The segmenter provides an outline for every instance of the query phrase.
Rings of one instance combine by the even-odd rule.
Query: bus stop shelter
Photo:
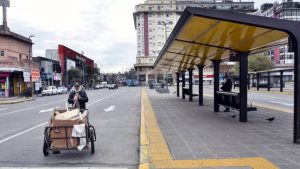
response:
[[[155,63],[155,69],[163,70],[177,73],[177,97],[179,97],[179,82],[180,73],[182,76],[182,97],[185,98],[186,93],[189,97],[189,101],[193,100],[192,75],[196,66],[199,71],[199,105],[203,105],[203,68],[207,65],[212,63],[214,68],[214,111],[219,112],[219,105],[217,99],[217,94],[219,90],[219,67],[222,60],[227,60],[239,62],[240,66],[239,74],[240,88],[238,100],[239,104],[239,122],[247,122],[247,114],[248,110],[247,97],[248,58],[249,54],[266,49],[274,45],[277,41],[288,38],[290,42],[289,44],[295,55],[294,68],[295,77],[294,102],[294,143],[300,143],[300,104],[298,104],[300,97],[300,61],[299,56],[300,44],[300,23],[298,22],[236,13],[223,11],[210,10],[192,7],[187,7],[168,39],[159,56]],[[185,88],[185,72],[189,71],[189,89]]]

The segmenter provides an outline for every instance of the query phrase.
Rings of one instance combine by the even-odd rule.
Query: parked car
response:
[[[59,87],[57,88],[58,94],[64,94],[68,93],[68,89],[64,86]]]
[[[101,84],[99,85],[100,89],[106,88],[105,87],[105,85],[103,84]]]
[[[118,85],[116,84],[112,84],[108,85],[108,87],[109,91],[111,89],[118,89]]]
[[[95,86],[94,89],[101,89],[100,85],[99,84]]]
[[[54,95],[58,94],[58,91],[56,87],[54,86],[48,86],[47,88],[42,91],[42,93],[43,97],[45,95]]]

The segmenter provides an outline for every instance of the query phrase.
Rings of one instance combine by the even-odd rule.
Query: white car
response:
[[[64,94],[68,93],[68,89],[66,87],[62,86],[57,88],[58,94]]]
[[[53,95],[58,94],[58,91],[56,87],[54,86],[48,86],[46,90],[45,88],[42,92],[43,97],[45,95]]]

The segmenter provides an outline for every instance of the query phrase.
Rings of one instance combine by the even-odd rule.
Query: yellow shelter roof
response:
[[[254,25],[256,19],[260,22],[265,21],[267,26],[269,22],[276,22],[277,19],[241,14],[230,12],[210,10],[188,7],[178,22],[161,52],[155,64],[156,69],[178,72],[189,68],[193,68],[196,65],[204,65],[210,60],[221,60],[229,57],[230,52],[251,52],[262,48],[282,39],[287,38],[289,34],[279,29],[275,29],[271,27],[274,23],[272,23],[270,27],[263,25]],[[290,21],[283,21],[289,26],[296,22]],[[243,19],[247,20],[243,23]],[[248,19],[251,23],[247,23]]]

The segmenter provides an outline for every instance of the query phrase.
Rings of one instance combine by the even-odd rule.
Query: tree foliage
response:
[[[89,66],[87,68],[87,75],[88,81],[95,80],[96,82],[97,78],[97,75],[101,75],[100,74],[96,68],[93,68]]]
[[[261,56],[258,55],[254,56],[250,56],[248,59],[248,71],[250,72],[263,71],[272,69],[274,65],[273,61],[272,61],[266,56]],[[239,74],[239,63],[236,63],[234,67],[234,72],[237,74]]]
[[[68,71],[68,77],[71,84],[75,84],[73,83],[78,82],[81,80],[81,71],[78,69],[73,67],[69,70]]]

